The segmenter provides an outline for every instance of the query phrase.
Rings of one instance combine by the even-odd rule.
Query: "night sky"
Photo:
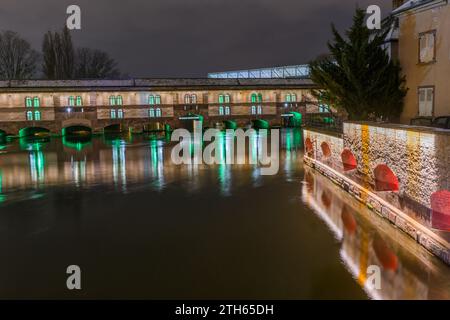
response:
[[[370,4],[379,4],[385,16],[391,8],[391,0],[187,0],[0,0],[0,30],[12,30],[19,33],[32,44],[35,49],[40,51],[43,35],[48,30],[61,29],[67,18],[66,9],[69,4],[78,4],[82,11],[82,31],[72,31],[75,45],[103,49],[116,59],[122,72],[132,77],[204,77],[209,72],[297,64],[302,64],[327,51],[326,43],[330,38],[330,23],[334,22],[340,31],[349,26],[356,4],[365,9]]]

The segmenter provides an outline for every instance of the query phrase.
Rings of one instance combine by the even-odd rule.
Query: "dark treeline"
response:
[[[48,31],[44,36],[41,54],[32,49],[31,45],[18,34],[11,31],[6,31],[0,32],[0,80],[21,80],[32,79],[39,75],[40,70],[43,78],[52,80],[59,79],[103,79],[108,78],[113,79],[120,78],[120,72],[114,59],[110,57],[108,53],[101,50],[88,48],[76,48],[73,43],[72,38],[68,29],[65,26],[61,32],[56,32]]]

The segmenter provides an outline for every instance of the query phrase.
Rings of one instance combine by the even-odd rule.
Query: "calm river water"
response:
[[[15,140],[0,147],[0,298],[136,298],[169,299],[186,298],[263,299],[368,299],[450,299],[450,269],[414,242],[314,171],[302,165],[302,132],[298,130],[284,130],[281,135],[280,171],[276,176],[261,176],[259,167],[252,165],[173,165],[169,156],[174,145],[163,139],[152,140],[145,136],[95,137],[87,142],[73,142],[55,138],[45,141]],[[66,287],[66,267],[77,264],[82,269],[82,291],[69,291]],[[374,265],[381,269],[381,289],[371,289],[364,285],[368,277],[367,268]],[[223,153],[228,152],[228,142],[223,138]]]

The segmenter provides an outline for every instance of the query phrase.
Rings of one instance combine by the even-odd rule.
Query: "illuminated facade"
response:
[[[450,115],[450,96],[448,92],[448,86],[450,71],[449,49],[450,43],[450,4],[445,0],[417,0],[413,1],[395,0],[393,14],[397,20],[391,36],[392,44],[391,54],[394,58],[399,60],[407,81],[406,85],[409,89],[405,99],[404,108],[400,121],[409,125],[410,120],[417,117],[434,117]]]
[[[111,125],[120,125],[137,133],[148,128],[163,128],[164,124],[175,128],[184,126],[184,118],[201,117],[205,126],[214,127],[226,120],[231,120],[241,125],[247,125],[256,119],[262,119],[272,124],[280,124],[282,120],[281,115],[291,111],[302,113],[318,112],[317,104],[311,94],[314,85],[310,80],[304,79],[166,79],[154,80],[137,79],[133,80],[65,81],[43,81],[43,80],[0,82],[0,130],[16,136],[22,128],[37,127],[45,128],[54,133],[60,133],[62,129],[73,126],[84,126],[98,132]]]

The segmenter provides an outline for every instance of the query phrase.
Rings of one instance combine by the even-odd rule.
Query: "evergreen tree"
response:
[[[346,32],[347,38],[342,37],[332,24],[332,30],[334,37],[334,43],[327,43],[332,57],[316,60],[311,63],[311,79],[323,89],[322,95],[339,110],[345,110],[350,120],[367,120],[379,117],[385,119],[396,119],[402,111],[404,97],[407,91],[405,87],[406,78],[401,76],[401,69],[399,63],[390,59],[383,47],[388,31],[389,23],[386,23],[382,30],[369,30],[365,23],[365,11],[357,9],[353,19],[353,26]]]

